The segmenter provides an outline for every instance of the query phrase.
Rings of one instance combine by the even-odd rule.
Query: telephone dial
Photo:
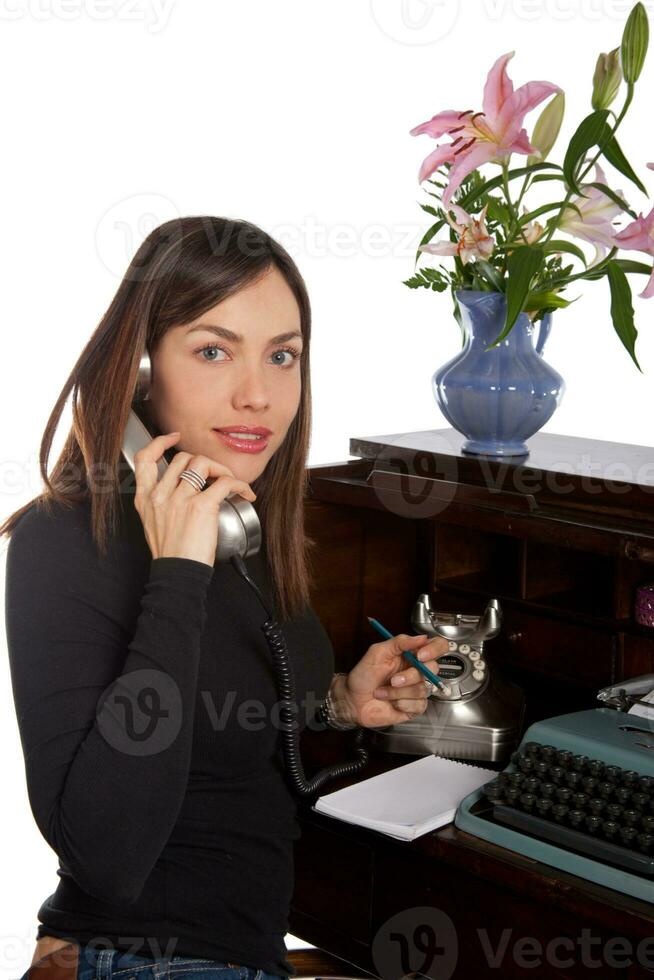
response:
[[[447,638],[449,651],[438,658],[439,668],[438,675],[444,686],[435,688],[429,698],[426,712],[400,725],[376,729],[372,736],[372,743],[385,751],[416,754],[432,754],[475,761],[500,761],[510,753],[517,743],[524,715],[524,695],[519,687],[502,678],[497,669],[489,666],[486,644],[500,632],[502,620],[501,608],[498,599],[490,599],[481,615],[433,610],[429,594],[421,594],[414,605],[411,622],[416,632]]]
[[[262,540],[262,530],[255,507],[238,493],[232,492],[222,502],[219,509],[216,562],[229,561],[256,594],[264,609],[267,617],[261,628],[270,648],[280,705],[280,723],[283,755],[288,778],[292,788],[300,798],[312,797],[327,780],[357,772],[365,766],[368,760],[368,753],[362,744],[364,729],[357,728],[354,739],[355,760],[325,767],[309,780],[305,776],[299,752],[299,734],[295,726],[292,707],[296,704],[295,679],[285,640],[279,625],[273,618],[272,604],[265,599],[259,588],[249,575],[243,559],[258,553]],[[158,432],[151,432],[144,403],[149,400],[151,377],[151,363],[147,351],[141,358],[134,398],[123,438],[122,453],[131,469],[135,470],[134,458],[137,451],[149,444]],[[158,463],[159,478],[163,476],[176,451],[174,447],[165,451]]]

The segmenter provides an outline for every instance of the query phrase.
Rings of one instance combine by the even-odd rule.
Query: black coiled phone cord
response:
[[[367,764],[369,755],[363,744],[365,731],[361,726],[356,729],[354,735],[354,749],[357,759],[324,767],[309,780],[305,776],[300,754],[298,729],[293,710],[296,706],[296,694],[294,674],[284,636],[278,623],[273,619],[272,614],[259,588],[249,575],[241,555],[234,555],[229,560],[253,590],[264,607],[268,618],[261,628],[270,648],[280,707],[281,738],[286,771],[292,789],[302,799],[314,796],[327,780],[358,772]]]

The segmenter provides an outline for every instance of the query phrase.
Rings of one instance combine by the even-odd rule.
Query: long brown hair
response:
[[[301,402],[284,441],[261,474],[251,485],[257,496],[256,506],[264,537],[264,550],[280,615],[289,619],[309,603],[310,575],[307,555],[314,542],[304,531],[304,501],[307,477],[306,466],[311,427],[311,400],[309,358],[311,327],[310,303],[303,278],[287,251],[259,227],[246,221],[210,216],[191,216],[165,222],[152,231],[137,250],[109,306],[66,381],[45,427],[39,455],[40,470],[46,489],[0,524],[0,534],[10,535],[20,518],[33,504],[48,510],[54,501],[68,507],[90,497],[92,536],[102,558],[106,555],[108,537],[114,533],[118,518],[122,439],[135,391],[141,357],[146,349],[151,359],[163,335],[173,326],[186,324],[274,267],[283,274],[299,306],[305,355],[301,359]],[[71,391],[73,421],[61,453],[49,477],[47,471],[50,448],[63,410]],[[92,475],[100,471],[110,487],[109,492],[93,492]]]

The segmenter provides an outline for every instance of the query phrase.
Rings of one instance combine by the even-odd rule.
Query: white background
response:
[[[591,80],[597,54],[618,46],[630,3],[582,0],[334,0],[320,4],[297,0],[235,0],[212,3],[198,1],[0,0],[0,68],[3,140],[0,239],[4,304],[0,394],[3,424],[0,501],[3,518],[39,492],[38,449],[45,422],[74,362],[107,306],[132,255],[152,226],[177,215],[212,214],[251,220],[278,238],[290,250],[306,280],[313,305],[312,365],[314,420],[310,464],[348,459],[349,437],[447,427],[431,393],[431,374],[460,349],[459,330],[451,315],[449,294],[410,290],[401,282],[413,273],[415,248],[431,220],[418,205],[429,200],[416,181],[420,163],[436,144],[428,136],[410,137],[409,130],[442,109],[480,109],[485,74],[500,53],[516,50],[508,69],[516,86],[534,78],[557,82],[567,93],[566,119],[553,158],[560,162],[572,130],[590,110]],[[556,315],[545,357],[564,377],[568,389],[545,431],[651,446],[654,300],[635,299],[641,375],[616,337],[610,320],[608,286],[604,280],[567,291],[580,301]],[[29,810],[8,670],[3,657],[0,714],[4,752],[0,972],[9,979],[23,975],[32,957],[38,905],[56,888],[56,858],[40,836]],[[654,187],[651,115],[654,56],[651,52],[619,138],[644,184]],[[621,189],[636,210],[649,211],[649,201],[606,165],[611,185]],[[646,285],[643,276],[631,278],[634,295]],[[529,133],[539,113],[539,107],[526,118]],[[54,448],[58,450],[66,433],[62,424]]]

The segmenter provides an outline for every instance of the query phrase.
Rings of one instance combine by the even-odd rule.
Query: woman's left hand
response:
[[[434,673],[438,674],[437,658],[449,651],[448,641],[443,637],[429,637],[424,634],[413,635],[399,634],[390,639],[372,644],[364,655],[344,679],[342,695],[346,702],[350,718],[362,727],[379,727],[403,723],[425,712],[427,705],[428,683],[423,674],[403,657],[403,651],[410,651]]]

